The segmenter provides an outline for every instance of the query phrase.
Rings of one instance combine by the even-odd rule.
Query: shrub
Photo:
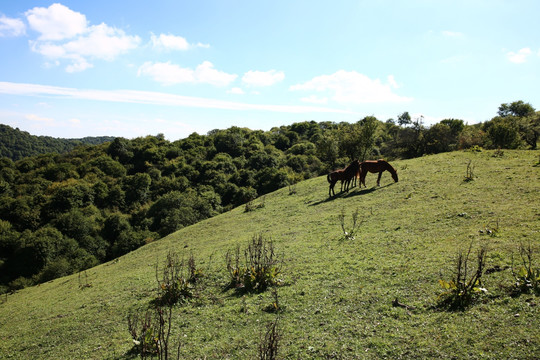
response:
[[[514,285],[514,293],[527,293],[532,292],[540,295],[540,268],[534,266],[534,251],[530,242],[526,248],[522,243],[519,247],[519,252],[522,264],[516,271],[514,265],[513,256],[512,259],[512,273],[516,281]]]
[[[478,294],[488,292],[482,287],[481,278],[484,273],[485,261],[487,251],[485,247],[481,247],[477,253],[477,262],[476,269],[472,269],[470,262],[470,257],[472,250],[472,242],[466,253],[462,251],[458,252],[455,264],[455,269],[454,278],[449,281],[440,279],[439,282],[444,291],[439,297],[439,301],[438,306],[452,310],[460,310],[464,309],[473,302]]]
[[[244,262],[241,264],[241,251],[239,245],[234,252],[228,251],[226,255],[226,263],[230,278],[229,286],[241,290],[249,292],[261,292],[265,290],[270,286],[274,286],[280,283],[278,277],[281,273],[281,263],[274,249],[273,242],[265,239],[262,235],[253,236],[252,240],[243,251],[244,258]]]
[[[346,230],[345,225],[345,210],[343,207],[338,217],[340,223],[343,235],[345,240],[354,240],[356,231],[359,224],[357,223],[358,219],[358,207],[352,214],[352,226],[349,231]]]
[[[128,323],[128,329],[132,337],[134,345],[132,352],[138,353],[142,359],[156,356],[161,360],[166,360],[173,357],[170,350],[171,341],[170,343],[172,314],[172,307],[164,308],[159,306],[154,309],[146,311],[143,317],[140,317],[140,312],[137,311],[129,315],[127,319]],[[178,342],[176,359],[180,359],[180,342]]]
[[[464,181],[467,182],[473,181],[475,177],[474,172],[474,167],[471,160],[469,160],[466,170],[466,174],[464,178]]]
[[[196,268],[193,255],[191,255],[187,263],[179,259],[178,255],[173,252],[168,252],[161,278],[159,276],[159,268],[156,264],[156,278],[158,285],[158,297],[156,303],[162,306],[171,306],[177,303],[186,301],[194,296],[194,287],[196,282],[202,275],[202,271]]]
[[[278,325],[278,318],[268,324],[264,336],[261,336],[261,340],[258,347],[258,360],[274,360],[278,358],[279,344],[281,337],[280,331]]]
[[[158,334],[153,323],[152,314],[151,310],[147,310],[142,318],[137,311],[129,315],[127,319],[128,325],[128,329],[132,337],[134,345],[134,349],[140,356],[142,360],[149,356],[157,354],[158,338]]]

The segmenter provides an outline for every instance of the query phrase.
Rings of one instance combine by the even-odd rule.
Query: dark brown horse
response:
[[[398,175],[396,170],[386,161],[382,159],[378,160],[369,160],[365,161],[360,164],[360,187],[362,184],[366,187],[365,183],[365,179],[367,172],[378,173],[377,186],[380,186],[380,181],[383,171],[389,171],[394,181],[398,183]]]
[[[330,184],[329,191],[329,196],[335,195],[334,187],[337,181],[341,181],[341,191],[343,191],[343,185],[345,185],[345,190],[348,191],[352,180],[354,180],[358,177],[360,177],[360,164],[358,160],[355,160],[344,169],[335,170],[327,175],[327,179]]]

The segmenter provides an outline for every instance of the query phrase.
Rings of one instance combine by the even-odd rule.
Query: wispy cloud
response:
[[[526,62],[528,58],[532,53],[531,49],[529,48],[521,48],[517,53],[511,51],[506,54],[508,59],[510,62],[518,64]]]
[[[0,37],[19,36],[24,35],[26,27],[22,20],[13,18],[9,18],[1,14],[0,19]]]
[[[90,25],[85,15],[74,11],[61,4],[55,3],[47,8],[37,7],[27,11],[26,15],[30,28],[40,34],[36,40],[30,41],[31,49],[47,58],[54,63],[58,63],[62,60],[66,60],[70,63],[66,67],[66,72],[78,72],[93,67],[91,60],[98,59],[111,61],[121,54],[125,53],[137,47],[141,40],[138,36],[127,35],[123,30],[108,26],[104,23],[97,25]]]
[[[101,90],[81,89],[32,84],[4,82],[0,82],[0,93],[4,94],[24,96],[36,96],[66,98],[70,99],[99,101],[108,102],[131,103],[157,105],[220,109],[244,111],[249,110],[289,113],[344,113],[351,114],[352,112],[344,110],[323,107],[259,104],[252,104],[178,95],[158,92],[139,91],[129,90],[115,90],[109,91]]]
[[[338,70],[335,74],[318,76],[302,84],[294,85],[290,87],[290,91],[313,91],[327,93],[335,102],[342,103],[356,104],[369,103],[386,103],[407,102],[412,100],[412,98],[400,96],[391,91],[398,85],[393,76],[388,76],[388,84],[384,84],[378,79],[373,80],[363,74],[353,71]],[[302,98],[309,101],[312,97]]]

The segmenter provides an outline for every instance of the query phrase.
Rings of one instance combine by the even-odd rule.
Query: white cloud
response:
[[[140,42],[140,37],[126,35],[123,30],[114,28],[102,23],[98,25],[89,26],[85,16],[60,4],[54,4],[47,8],[35,8],[26,12],[27,18],[31,28],[41,33],[37,40],[30,41],[31,49],[49,59],[53,64],[66,59],[71,63],[65,67],[67,72],[77,72],[93,67],[89,60],[96,59],[111,61],[118,56],[138,46]]]
[[[378,79],[373,80],[365,75],[352,71],[340,70],[331,75],[324,75],[318,76],[305,83],[294,85],[290,87],[290,91],[309,91],[324,92],[329,94],[333,100],[339,103],[350,103],[354,104],[367,103],[383,103],[387,102],[391,103],[411,101],[413,98],[403,97],[393,93],[391,88],[397,84],[392,76],[388,77],[390,84],[384,84]]]
[[[388,83],[391,87],[395,89],[399,88],[399,86],[395,79],[393,75],[388,75],[387,78]]]
[[[86,34],[73,41],[71,41],[63,45],[68,53],[77,54],[82,56],[102,59],[111,61],[119,55],[137,47],[140,41],[139,36],[127,36],[123,30],[110,27],[103,23],[99,25],[89,27]]]
[[[24,96],[43,96],[68,99],[100,101],[108,102],[129,103],[146,104],[164,106],[176,106],[185,107],[208,108],[243,111],[251,110],[258,111],[264,111],[288,113],[335,113],[352,114],[352,112],[344,110],[323,107],[255,104],[243,103],[204,98],[193,97],[157,92],[122,90],[105,91],[103,90],[89,90],[33,84],[16,83],[6,82],[0,82],[0,94],[4,94]]]
[[[227,93],[232,94],[242,95],[246,93],[240,88],[238,87],[234,87],[232,88],[231,89],[227,91]]]
[[[53,125],[55,122],[55,120],[51,118],[43,117],[39,116],[35,114],[27,114],[25,117],[26,119],[31,121],[33,122],[44,123],[49,125]]]
[[[151,36],[151,40],[154,47],[175,50],[188,50],[190,46],[186,39],[180,36],[160,34],[159,37],[153,34]]]
[[[25,24],[19,19],[9,18],[3,15],[0,18],[0,37],[16,36],[25,35]]]
[[[54,3],[47,8],[37,7],[29,10],[25,13],[31,29],[41,33],[39,40],[62,40],[72,38],[86,31],[87,25],[86,16],[78,12],[73,11],[67,7],[58,3]]]
[[[198,47],[209,48],[209,45],[200,43],[200,42],[194,45],[189,43],[184,37],[178,36],[170,34],[161,34],[158,36],[152,33],[151,36],[151,40],[152,44],[155,49],[172,50],[177,50],[184,51],[194,47]]]
[[[285,76],[283,71],[270,70],[265,72],[261,71],[249,71],[242,76],[242,81],[247,85],[261,87],[274,85],[274,84],[283,80]]]
[[[66,67],[66,72],[71,73],[80,72],[93,67],[93,65],[87,62],[84,58],[80,57],[75,59],[77,60],[75,61]]]
[[[528,57],[530,56],[532,52],[530,48],[522,48],[516,53],[511,51],[506,54],[509,61],[517,64],[526,62]]]
[[[229,74],[215,69],[213,64],[208,61],[204,61],[202,64],[198,65],[196,69],[184,68],[170,62],[162,63],[158,63],[146,62],[139,68],[138,73],[139,76],[143,75],[151,77],[155,81],[165,85],[170,85],[182,83],[204,83],[216,86],[227,86],[236,79],[237,75],[235,74]]]

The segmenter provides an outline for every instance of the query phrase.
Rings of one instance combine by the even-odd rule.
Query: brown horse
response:
[[[362,184],[366,187],[365,183],[365,179],[367,172],[376,173],[378,172],[377,186],[380,186],[380,181],[383,171],[389,171],[394,181],[398,183],[398,175],[396,170],[386,161],[382,159],[377,160],[369,160],[365,161],[360,164],[360,187]]]
[[[327,180],[330,184],[329,189],[329,197],[333,194],[335,197],[335,194],[334,187],[337,182],[337,181],[341,181],[341,187],[343,190],[343,183],[345,180],[345,169],[341,169],[333,171],[327,175]]]
[[[337,181],[341,181],[341,191],[343,191],[343,185],[345,185],[345,190],[348,192],[351,181],[357,179],[355,178],[360,177],[360,164],[358,160],[355,160],[344,169],[335,170],[327,175],[327,180],[330,184],[329,191],[329,196],[335,195],[334,187]]]

